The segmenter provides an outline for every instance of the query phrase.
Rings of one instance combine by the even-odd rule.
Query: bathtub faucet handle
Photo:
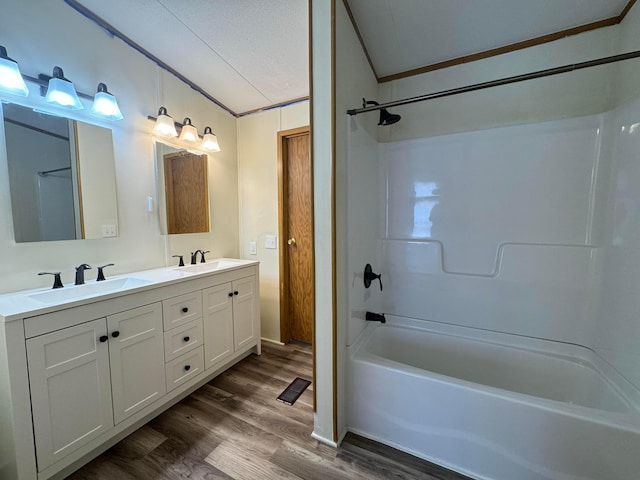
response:
[[[366,264],[364,271],[364,284],[365,288],[369,288],[372,281],[377,279],[380,284],[380,290],[383,291],[383,286],[381,280],[381,274],[374,273],[370,264]]]

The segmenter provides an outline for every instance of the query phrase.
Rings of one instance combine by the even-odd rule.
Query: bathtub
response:
[[[613,369],[589,349],[574,345],[387,315],[388,324],[370,324],[349,349],[347,412],[347,428],[355,433],[384,443],[477,479],[506,480],[621,480],[640,479],[640,393]]]

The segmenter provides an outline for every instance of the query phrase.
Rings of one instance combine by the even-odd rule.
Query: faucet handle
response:
[[[105,279],[103,269],[110,266],[114,266],[113,262],[102,266],[97,267],[98,271],[97,280],[95,281],[104,281]]]
[[[54,275],[54,283],[52,288],[54,289],[61,288],[64,286],[61,281],[61,272],[39,272],[38,275]]]
[[[205,255],[206,253],[210,253],[210,251],[201,251],[201,263],[206,263]]]
[[[380,289],[382,292],[383,288],[381,278],[381,274],[374,273],[370,264],[366,264],[364,271],[364,276],[363,274],[365,288],[369,288],[372,281],[377,279],[380,284]]]
[[[179,262],[178,266],[180,267],[185,266],[184,262],[183,255],[174,255],[171,257],[175,258],[179,258]]]

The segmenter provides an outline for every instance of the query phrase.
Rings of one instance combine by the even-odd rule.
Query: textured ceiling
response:
[[[528,40],[564,30],[619,16],[630,0],[413,0],[347,0],[377,74],[382,77]]]
[[[79,0],[80,4],[188,79],[235,113],[240,113],[308,96],[308,17],[306,0],[188,0]]]
[[[234,112],[239,114],[308,96],[309,90],[308,65],[308,1],[301,0],[75,0]],[[595,22],[620,16],[630,0],[347,0],[378,78],[505,46]]]

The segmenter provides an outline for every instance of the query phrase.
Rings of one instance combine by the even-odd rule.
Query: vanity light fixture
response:
[[[205,127],[203,138],[200,136],[196,128],[192,123],[190,118],[186,117],[183,124],[176,122],[168,115],[165,107],[160,107],[157,117],[147,115],[147,119],[154,122],[154,126],[152,130],[152,134],[158,137],[164,137],[161,141],[173,147],[180,149],[184,149],[192,153],[201,154],[206,154],[214,152],[218,152],[221,150],[216,136],[212,131],[211,127]],[[177,128],[180,132],[179,138],[171,138],[178,137]]]
[[[156,135],[164,137],[177,137],[178,135],[172,117],[169,116],[165,107],[160,107],[156,121],[152,132]]]
[[[213,152],[219,152],[220,150],[219,144],[216,135],[212,131],[211,127],[207,126],[204,131],[204,137],[201,146],[204,149]]]
[[[8,57],[6,48],[4,46],[0,46],[0,92],[27,97],[29,91],[20,72],[19,67],[16,61]]]
[[[94,98],[94,101],[90,113],[95,116],[112,120],[121,120],[123,116],[119,108],[116,98],[107,90],[107,86],[103,83],[98,83],[97,92]]]
[[[53,75],[49,81],[45,98],[45,102],[48,103],[64,107],[68,109],[75,110],[83,109],[84,108],[79,98],[73,83],[64,77],[64,73],[61,67],[55,66],[53,70]]]
[[[180,133],[179,140],[189,143],[195,143],[199,141],[199,136],[196,127],[192,125],[190,117],[185,117],[183,123],[182,128]]]

